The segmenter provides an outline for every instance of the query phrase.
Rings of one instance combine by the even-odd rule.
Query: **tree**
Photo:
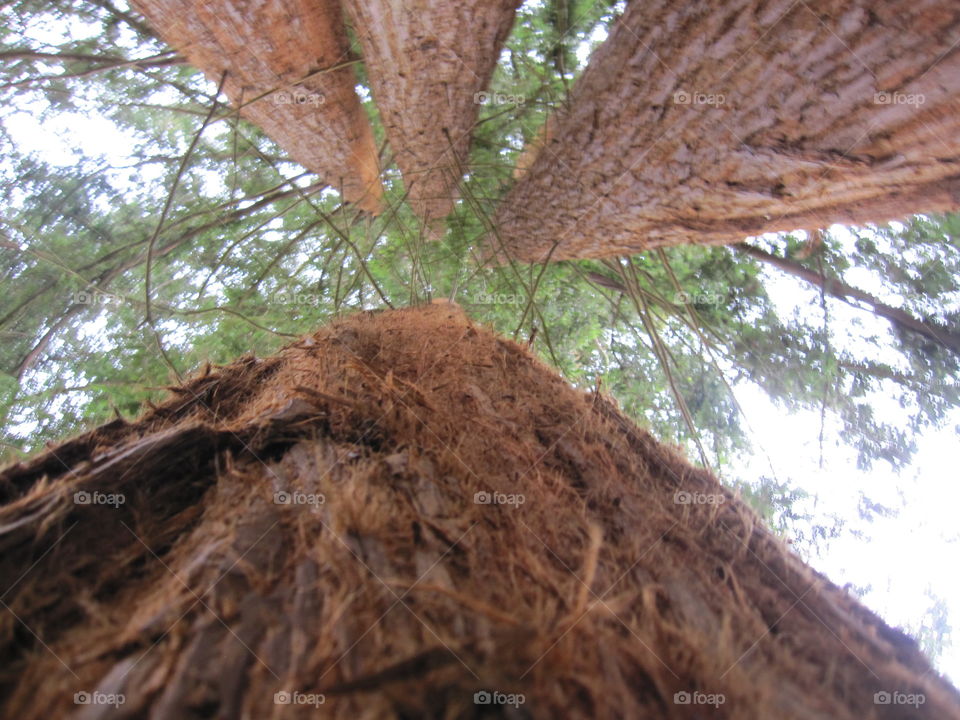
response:
[[[960,694],[932,672],[916,645],[800,562],[733,493],[640,430],[599,394],[575,391],[519,345],[471,324],[459,307],[445,303],[342,320],[266,359],[249,358],[199,374],[133,423],[115,421],[5,471],[0,478],[0,575],[7,590],[0,622],[0,686],[5,714],[26,719],[62,716],[82,702],[86,716],[217,717],[296,715],[395,717],[559,716],[687,718],[704,713],[726,718],[945,718],[960,713]]]
[[[512,27],[519,0],[507,0],[448,3],[385,2],[381,0],[360,0],[345,5],[363,52],[368,77],[386,136],[408,189],[407,200],[418,216],[424,219],[436,233],[438,224],[452,211],[459,181],[468,165],[470,143],[480,105],[487,101],[486,91],[505,40]]]
[[[498,208],[488,242],[491,251],[527,262],[631,254],[651,248],[688,243],[736,243],[748,235],[904,218],[909,213],[955,210],[960,200],[960,167],[955,160],[960,127],[960,57],[955,50],[960,17],[956,9],[940,1],[818,2],[759,4],[745,1],[680,3],[662,0],[629,3],[572,91],[570,100],[552,117],[540,139],[537,158]]]
[[[743,416],[732,390],[755,382],[787,410],[815,409],[822,417],[822,439],[853,445],[864,468],[881,461],[900,468],[910,461],[919,432],[943,424],[960,402],[956,355],[929,338],[863,312],[849,320],[845,305],[820,287],[854,287],[930,326],[958,333],[958,216],[916,216],[902,224],[827,231],[816,251],[801,233],[750,240],[751,247],[800,264],[825,282],[797,284],[798,308],[784,308],[773,287],[780,270],[735,249],[705,246],[672,247],[618,258],[488,267],[478,248],[540,127],[570,102],[586,47],[610,27],[622,6],[609,2],[552,2],[522,6],[493,76],[489,92],[523,98],[524,103],[479,106],[474,142],[443,243],[429,243],[397,168],[384,163],[384,212],[376,220],[341,202],[340,192],[293,163],[284,151],[231,110],[212,84],[157,39],[138,15],[108,3],[20,0],[0,9],[2,67],[0,212],[0,409],[3,462],[42,451],[44,445],[120,417],[128,418],[206,362],[226,363],[253,349],[261,357],[340,314],[453,297],[475,318],[530,346],[575,386],[609,391],[632,419],[719,471],[730,485],[745,484],[767,518],[790,518],[795,489],[786,478],[742,478],[732,469],[739,455],[751,452],[747,429],[757,419]],[[107,117],[113,143],[130,145],[124,157],[97,153],[77,140],[67,161],[31,147],[14,122],[25,113],[36,130]],[[359,43],[352,43],[358,85],[378,143],[385,138]],[[879,411],[877,397],[893,398],[905,409],[901,418]]]
[[[356,79],[339,3],[334,0],[305,4],[301,2],[241,3],[193,2],[189,0],[140,0],[135,4],[170,45],[181,49],[191,62],[224,88],[239,113],[262,128],[296,160],[342,191],[345,199],[373,213],[379,209],[382,190],[379,178],[379,163],[371,129],[355,91]]]

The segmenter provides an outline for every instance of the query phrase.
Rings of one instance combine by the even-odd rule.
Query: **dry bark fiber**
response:
[[[960,718],[960,696],[936,675],[913,643],[804,564],[730,491],[627,420],[602,396],[573,389],[520,346],[472,324],[455,304],[340,319],[267,359],[248,358],[203,372],[134,422],[117,420],[3,471],[0,480],[0,716],[14,718],[463,718],[904,718]],[[924,703],[875,703],[876,692]],[[97,702],[75,705],[76,692]]]
[[[335,189],[341,190],[345,200],[373,213],[379,210],[382,196],[378,160],[371,127],[354,88],[356,83],[340,5],[336,0],[133,0],[133,5],[145,15],[163,39],[186,56],[190,62],[217,83],[226,70],[224,90],[244,118],[257,125],[295,160],[314,172]]]
[[[659,246],[692,243],[728,243],[766,232],[880,221],[918,212],[956,210],[960,201],[960,4],[937,0],[728,0],[724,2],[631,1],[573,89],[570,100],[533,144],[538,155],[515,185],[497,212],[490,253],[530,261],[630,254]]]

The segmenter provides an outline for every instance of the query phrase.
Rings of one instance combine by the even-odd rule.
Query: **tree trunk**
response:
[[[214,0],[133,0],[133,5],[143,12],[166,42],[181,52],[214,82],[226,72],[224,90],[242,116],[258,126],[296,161],[319,175],[327,184],[343,193],[344,199],[372,212],[378,212],[382,196],[376,147],[370,125],[355,90],[356,80],[340,6],[338,0],[272,0],[265,2]]]
[[[433,227],[452,210],[459,182],[467,165],[471,140],[480,105],[494,96],[485,94],[504,42],[512,26],[519,0],[460,0],[456,2],[426,2],[422,0],[352,0],[345,5],[361,45],[370,85],[389,141],[406,186],[408,200],[415,213]]]
[[[472,325],[456,305],[438,304],[419,309],[348,317],[264,360],[250,358],[201,374],[133,423],[117,420],[0,474],[0,701],[4,718],[59,718],[333,717],[736,718],[960,718],[960,695],[932,671],[915,644],[802,563],[739,498],[626,420],[607,399],[574,390],[519,346]]]
[[[810,0],[727,0],[723,2],[657,0],[630,3],[574,88],[570,103],[551,118],[535,160],[496,213],[494,251],[527,261],[555,260],[628,254],[659,246],[687,243],[731,243],[759,233],[884,220],[916,212],[957,209],[960,198],[960,6],[940,0]]]

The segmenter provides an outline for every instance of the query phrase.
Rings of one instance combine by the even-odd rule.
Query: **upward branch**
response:
[[[0,61],[27,60],[54,61],[58,62],[79,61],[104,64],[109,66],[126,65],[159,66],[184,63],[184,59],[171,51],[162,52],[149,57],[138,59],[130,59],[114,55],[93,54],[62,52],[53,53],[34,50],[29,48],[15,48],[0,52]]]
[[[856,307],[858,302],[865,304],[877,315],[885,318],[897,327],[915,332],[939,344],[945,348],[960,356],[960,336],[945,328],[917,318],[904,310],[887,305],[870,294],[849,285],[836,278],[828,278],[793,261],[767,252],[759,248],[742,243],[732,246],[739,252],[772,265],[819,288],[825,293]]]

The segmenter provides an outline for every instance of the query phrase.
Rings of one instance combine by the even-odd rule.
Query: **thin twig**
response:
[[[174,374],[178,382],[182,382],[181,376],[169,357],[163,345],[162,339],[152,316],[150,301],[151,275],[154,247],[172,203],[177,189],[193,152],[197,145],[202,134],[209,123],[219,103],[219,96],[227,76],[227,70],[222,73],[217,92],[209,112],[191,142],[178,169],[164,204],[158,223],[148,243],[145,277],[145,317],[153,332],[161,356]]]

